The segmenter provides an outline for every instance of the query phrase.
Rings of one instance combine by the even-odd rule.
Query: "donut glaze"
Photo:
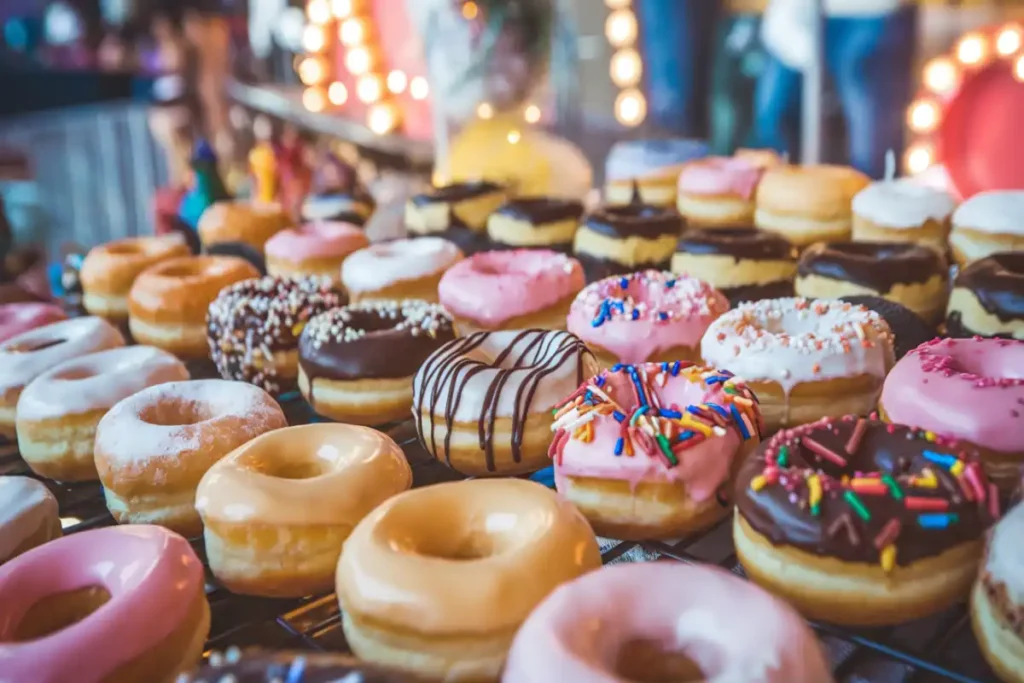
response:
[[[718,157],[711,157],[690,163],[683,167],[678,180],[678,192],[697,195],[735,195],[747,201],[753,197],[758,183],[765,169],[743,158]]]
[[[66,315],[60,307],[52,304],[38,303],[13,303],[0,305],[0,343],[18,335],[36,328],[66,319]]]
[[[908,178],[902,178],[897,180],[873,182],[854,196],[852,202],[853,213],[868,220],[877,225],[892,229],[905,229],[918,228],[928,221],[945,222],[956,208],[956,202],[948,193],[940,189],[934,188]]]
[[[813,245],[802,253],[798,265],[798,277],[803,278],[814,276],[849,283],[884,295],[892,293],[900,284],[906,287],[927,282],[932,278],[938,278],[944,282],[946,267],[942,257],[932,249],[910,243],[864,242],[826,242]]]
[[[45,484],[33,478],[22,476],[2,476],[0,480],[0,565],[39,544],[61,535],[58,502]]]
[[[674,272],[704,280],[716,288],[734,304],[742,302],[794,296],[793,281],[796,271],[797,249],[787,240],[781,236],[747,227],[720,227],[711,229],[687,230],[679,240],[671,263]]]
[[[354,296],[366,292],[374,292],[388,288],[398,283],[415,280],[441,274],[463,257],[462,252],[454,243],[441,238],[427,236],[372,245],[356,252],[347,258],[342,267],[341,276],[343,287]]]
[[[954,282],[946,314],[946,328],[949,336],[960,337],[980,336],[1024,339],[1024,252],[998,252],[987,257],[973,262],[961,269]]]
[[[278,259],[298,264],[308,260],[342,258],[359,249],[366,247],[369,243],[364,232],[354,224],[335,221],[318,221],[295,228],[284,230],[273,236],[264,247],[265,255],[270,259]]]
[[[585,267],[588,282],[616,274],[625,274],[649,268],[663,269],[668,267],[679,236],[683,229],[683,218],[673,209],[635,203],[627,205],[601,207],[586,217],[574,237],[573,252]]]
[[[644,680],[700,680],[709,683],[737,683],[744,680],[765,683],[830,683],[833,679],[820,646],[805,622],[784,602],[719,568],[657,562],[607,566],[559,587],[532,612],[515,637],[502,681],[506,683],[625,683],[636,679],[629,670],[628,648],[640,643],[652,646],[664,661],[673,655],[690,660],[700,676],[644,678]]]

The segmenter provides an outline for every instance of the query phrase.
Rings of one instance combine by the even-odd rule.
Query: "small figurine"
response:
[[[183,198],[179,207],[179,217],[183,223],[195,231],[201,216],[212,204],[229,199],[230,196],[219,174],[217,157],[210,146],[205,141],[199,141],[192,159],[193,179],[193,185]]]
[[[249,155],[249,161],[254,184],[253,198],[257,203],[270,204],[275,202],[277,198],[277,158],[273,148],[268,142],[260,142],[252,150]]]
[[[279,180],[280,178],[279,198],[285,210],[296,219],[300,219],[302,205],[312,186],[313,174],[306,157],[306,146],[297,130],[289,126],[283,132],[281,142],[277,149]]]

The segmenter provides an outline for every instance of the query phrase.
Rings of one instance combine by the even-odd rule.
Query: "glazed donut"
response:
[[[930,247],[904,242],[822,242],[810,246],[800,256],[795,284],[796,295],[802,297],[828,299],[851,295],[878,296],[901,304],[934,325],[942,318],[945,312],[948,287],[948,267],[943,256]]]
[[[0,623],[0,661],[4,661],[4,680],[39,683],[93,683],[174,682],[178,674],[192,669],[201,657],[210,627],[210,610],[204,591],[203,565],[184,538],[157,526],[143,526],[103,528],[77,533],[41,546],[0,567],[0,604],[4,604],[5,618]]]
[[[463,258],[463,252],[453,243],[439,237],[421,237],[372,245],[354,253],[345,260],[341,270],[341,282],[353,301],[417,299],[437,303],[439,282],[445,271]]]
[[[500,185],[486,181],[460,183],[434,188],[430,192],[412,197],[406,204],[404,220],[410,236],[436,236],[445,238],[456,244],[466,255],[489,248],[486,231],[488,217],[508,199],[507,190]]]
[[[313,318],[305,328],[299,340],[299,370],[298,385],[304,397],[317,413],[342,422],[372,425],[408,419],[413,401],[412,378],[427,358],[441,346],[455,338],[451,317],[441,306],[417,300],[397,301],[367,301],[333,310]]]
[[[856,306],[862,306],[877,313],[888,325],[893,335],[894,356],[897,361],[922,344],[933,339],[937,336],[935,326],[928,324],[915,313],[902,305],[880,297],[868,296],[844,296],[838,301],[847,302]]]
[[[16,408],[22,392],[29,383],[37,377],[61,362],[95,352],[124,346],[124,338],[117,330],[102,318],[94,317],[85,317],[53,323],[10,338],[0,345],[0,437],[16,438]]]
[[[357,189],[350,192],[336,192],[324,194],[311,195],[304,200],[301,210],[302,220],[310,222],[342,222],[363,226],[374,212],[375,208],[375,202],[371,195],[363,190]]]
[[[358,524],[344,546],[337,569],[336,586],[347,641],[360,659],[447,681],[496,681],[516,631],[536,605],[559,585],[601,565],[598,543],[580,512],[549,489],[530,481],[510,479],[448,482],[408,491],[385,501]]]
[[[205,248],[215,244],[236,243],[246,244],[261,255],[267,241],[280,231],[290,227],[295,223],[282,206],[276,203],[264,203],[246,199],[242,200],[229,200],[217,202],[204,211],[198,222],[197,231]]]
[[[288,426],[285,417],[277,403],[263,390],[245,383],[220,380],[197,380],[168,383],[147,388],[117,403],[100,421],[96,429],[95,462],[110,514],[120,523],[157,523],[190,537],[198,535],[202,528],[194,503],[196,489],[202,477],[215,462],[241,445],[266,432]]]
[[[57,500],[44,484],[30,477],[18,476],[2,476],[0,480],[0,567],[6,562],[29,550],[61,536],[62,532]]]
[[[1018,505],[996,525],[989,539],[985,558],[971,597],[971,617],[973,629],[983,655],[1002,680],[1008,683],[1024,683],[1024,588],[1021,570],[1024,565],[1024,544],[1020,543],[1024,535],[1024,506]]]
[[[478,332],[449,342],[433,353],[420,368],[414,379],[413,417],[419,439],[428,453],[464,474],[474,476],[516,475],[537,470],[547,465],[547,453],[551,440],[552,408],[589,376],[597,372],[597,363],[582,341],[569,333],[539,330]]]
[[[310,682],[318,681],[338,683],[427,683],[420,678],[398,671],[365,663],[346,655],[302,651],[290,652],[273,652],[247,651],[243,654],[237,647],[229,647],[223,654],[216,651],[210,653],[208,664],[193,674],[182,677],[175,683],[267,683],[271,681],[304,680]]]
[[[765,169],[745,158],[711,157],[684,165],[678,177],[677,190],[677,208],[689,226],[702,227],[749,225],[753,223],[755,210],[754,197],[757,186]]]
[[[823,165],[815,166],[797,166],[785,165],[768,170],[762,178],[756,193],[755,224],[759,228],[782,235],[799,247],[820,241],[842,240],[850,238],[852,222],[851,199],[870,182],[866,176],[849,167]]]
[[[960,205],[953,214],[949,242],[955,261],[962,266],[997,252],[1024,250],[1024,227],[1018,217],[1024,214],[1024,190],[983,191]]]
[[[715,497],[722,487],[728,487],[740,462],[759,443],[762,423],[756,396],[738,379],[726,372],[677,361],[636,365],[617,365],[586,381],[558,407],[552,430],[555,434],[551,449],[557,490],[584,514],[598,535],[627,540],[676,538],[706,528],[723,519],[730,510]]]
[[[438,289],[439,302],[452,314],[457,332],[462,336],[476,332],[509,329],[565,329],[567,313],[574,299],[585,284],[584,272],[578,261],[563,254],[548,250],[519,250],[480,252],[454,265],[441,278]]]
[[[337,280],[340,275],[342,264],[349,255],[368,246],[369,242],[364,232],[353,224],[338,222],[317,222],[304,225],[297,228],[283,230],[272,237],[265,245],[267,273],[273,276],[289,276],[312,275],[327,277]]]
[[[59,306],[43,303],[13,303],[0,305],[0,344],[13,337],[46,325],[64,320],[68,317]]]
[[[297,390],[299,338],[304,327],[310,320],[321,313],[345,305],[345,296],[335,290],[330,279],[318,276],[302,277],[268,277],[242,281],[226,287],[208,307],[207,330],[210,356],[223,379],[253,383],[273,395],[280,395]]]
[[[966,598],[976,573],[985,531],[999,516],[997,490],[989,484],[976,456],[954,441],[937,439],[929,432],[854,416],[824,419],[777,433],[744,464],[737,478],[734,541],[737,554],[749,578],[792,604],[807,617],[850,626],[894,625],[939,612]]]
[[[234,593],[275,597],[297,597],[330,591],[343,543],[356,524],[381,502],[411,487],[412,473],[402,451],[389,436],[367,427],[325,423],[284,428],[266,433],[246,443],[215,463],[204,475],[196,492],[196,508],[202,518],[207,561],[217,580]]]
[[[649,140],[620,141],[613,146],[606,160],[606,182],[604,190],[604,201],[611,205],[623,205],[637,202],[663,207],[675,206],[676,194],[676,182],[683,165],[708,154],[708,145],[701,141],[685,139],[651,139]]]
[[[884,418],[894,422],[916,426],[942,436],[961,441],[978,451],[989,477],[1008,492],[1020,483],[1024,450],[1024,341],[977,339],[936,339],[920,346],[895,365],[885,381],[879,405]]]
[[[946,191],[925,185],[911,179],[903,179],[873,182],[855,195],[852,201],[852,237],[855,241],[878,242],[907,242],[929,246],[945,256],[951,216],[956,207],[956,202]]]
[[[945,325],[947,334],[954,337],[968,337],[975,336],[1008,338],[1024,340],[1024,252],[998,252],[973,262],[960,270],[955,279],[947,308]]]
[[[200,256],[178,258],[164,261],[148,269],[138,276],[129,294],[129,325],[132,336],[139,343],[158,347],[185,359],[202,359],[208,356],[206,321],[208,309],[221,290],[231,284],[259,276],[258,271],[244,259],[230,257]]]
[[[554,590],[529,616],[513,640],[502,683],[623,683],[627,681],[702,681],[709,683],[736,683],[747,680],[762,683],[830,683],[834,680],[819,643],[804,621],[788,605],[723,569],[662,562],[614,565],[586,574]],[[589,626],[586,638],[580,638],[580,630]]]
[[[118,322],[126,320],[129,314],[128,295],[137,276],[151,266],[169,259],[191,255],[187,244],[173,236],[158,237],[141,237],[118,240],[95,247],[88,252],[79,273],[83,294],[82,304],[90,314]]]
[[[673,210],[638,204],[601,208],[587,216],[575,235],[573,252],[583,266],[589,282],[614,275],[620,275],[647,269],[668,270],[679,236],[683,229],[683,219]]]
[[[677,274],[695,277],[708,283],[720,291],[734,305],[742,302],[794,296],[793,281],[796,274],[797,249],[787,240],[778,235],[746,227],[720,227],[712,229],[686,231],[679,240],[672,261],[671,270]]]
[[[711,323],[729,308],[728,302],[722,294],[703,281],[670,273],[649,270],[624,276],[613,276],[591,284],[577,296],[570,309],[566,328],[580,338],[604,365],[699,359],[700,339]]]
[[[34,379],[22,392],[17,405],[17,437],[21,456],[33,471],[40,476],[64,482],[97,480],[93,451],[97,424],[110,408],[119,401],[149,386],[189,379],[189,372],[177,358],[159,349],[145,346],[134,346],[111,349],[85,355],[61,363]]]
[[[488,235],[494,248],[545,248],[571,254],[574,236],[583,213],[583,205],[580,201],[547,197],[520,197],[507,202],[492,213],[487,222]]]
[[[701,353],[705,364],[730,370],[745,380],[758,397],[768,434],[784,427],[810,422],[825,416],[840,416],[847,413],[866,414],[874,409],[885,377],[894,362],[892,333],[882,317],[864,307],[836,301],[811,301],[801,298],[767,300],[743,304],[722,316],[710,325],[701,342]]]

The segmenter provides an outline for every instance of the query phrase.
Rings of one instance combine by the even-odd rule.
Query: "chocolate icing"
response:
[[[946,266],[942,258],[934,249],[911,243],[871,242],[830,242],[813,245],[801,254],[798,264],[798,277],[814,275],[864,286],[883,294],[890,292],[896,284],[911,284],[922,283],[936,275],[945,277]]]
[[[503,190],[503,186],[487,181],[454,184],[436,188],[427,193],[417,195],[410,199],[412,205],[422,207],[437,203],[445,203],[449,205],[447,229],[429,234],[446,239],[454,243],[467,255],[487,250],[491,247],[491,243],[484,229],[485,226],[469,226],[457,216],[451,205]]]
[[[430,191],[412,197],[410,201],[417,206],[422,206],[442,202],[448,203],[464,201],[505,189],[500,185],[487,181],[471,182],[457,183],[434,188]]]
[[[260,274],[265,276],[267,272],[266,267],[265,260],[261,252],[250,245],[242,242],[220,242],[205,247],[205,254],[213,256],[232,256],[244,259],[253,265]]]
[[[362,683],[422,683],[423,679],[401,672],[366,663],[349,656],[317,653],[248,653],[239,657],[234,651],[229,649],[227,657],[230,661],[223,661],[225,657],[216,653],[211,656],[211,663],[185,679],[190,683],[219,683],[229,680],[239,683],[270,683],[288,681],[307,683],[336,683],[352,681]]]
[[[792,546],[809,553],[859,563],[879,563],[882,550],[891,543],[896,549],[895,563],[902,566],[939,554],[955,546],[979,539],[995,520],[991,510],[991,490],[975,452],[965,453],[962,445],[952,441],[928,441],[925,432],[909,427],[849,416],[844,418],[828,419],[780,432],[756,450],[741,468],[736,485],[737,510],[753,529],[776,545]],[[854,496],[868,512],[870,519],[864,520],[846,496],[854,485],[839,482],[842,475],[853,477],[858,473],[857,483],[877,472],[892,476],[899,490],[898,497],[883,479],[872,485],[882,487],[882,492],[861,491]],[[959,456],[985,492],[982,497],[964,492],[971,489],[967,476],[957,476],[948,467],[928,460],[924,453]],[[807,476],[818,474],[823,492],[817,516],[809,508]],[[755,478],[771,472],[765,468],[774,465],[779,479],[755,492],[751,486]],[[957,519],[937,528],[926,526],[921,516],[949,514],[955,514]],[[949,504],[946,512],[909,509],[908,499],[918,503],[925,498],[940,506]],[[811,450],[819,445],[847,461],[843,467]],[[934,475],[935,487],[922,486],[919,481],[927,478],[926,469]],[[894,528],[897,519],[899,532],[886,539],[882,530]],[[851,439],[862,421],[862,439]],[[922,478],[915,483],[910,476]]]
[[[526,221],[536,226],[572,219],[579,220],[583,213],[583,204],[578,201],[546,197],[521,197],[509,201],[498,209],[496,213],[513,219]]]
[[[798,250],[783,237],[750,227],[737,226],[724,228],[691,230],[685,233],[678,242],[677,252],[698,255],[719,255],[730,256],[737,260],[750,260],[797,261]]]
[[[1005,323],[1024,319],[1024,252],[1000,252],[971,263],[959,273],[954,282],[954,288],[965,288],[974,293],[983,309]]]
[[[634,202],[627,205],[602,207],[586,217],[583,225],[596,233],[616,239],[624,239],[634,236],[649,239],[653,239],[667,235],[678,235],[683,231],[684,219],[672,209],[653,206]]]
[[[581,264],[588,284],[614,275],[625,275],[636,272],[641,272],[647,270],[669,270],[671,263],[670,257],[662,261],[640,263],[633,265],[628,265],[609,259],[592,256],[583,252],[575,251],[573,255]]]
[[[918,346],[936,337],[936,330],[911,310],[900,304],[880,297],[868,296],[846,296],[840,300],[865,307],[877,313],[886,321],[894,335],[894,356],[898,360]]]
[[[720,292],[728,299],[731,305],[735,306],[743,302],[756,302],[764,299],[787,298],[795,296],[794,285],[792,281],[780,281],[776,282],[758,285],[747,285],[728,288],[719,288]]]

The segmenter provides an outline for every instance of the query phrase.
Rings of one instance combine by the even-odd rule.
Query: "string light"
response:
[[[605,24],[605,34],[610,44],[614,47],[623,47],[635,43],[638,31],[637,19],[634,13],[626,8],[612,12],[608,17]]]
[[[928,100],[923,100],[914,103],[909,110],[908,123],[912,130],[919,133],[927,133],[931,132],[936,128],[939,121],[940,115],[939,107],[934,101]]]
[[[540,121],[542,112],[537,105],[531,104],[526,107],[524,111],[524,119],[527,123],[534,124],[538,123]]]
[[[332,14],[331,7],[327,0],[310,0],[307,6],[306,13],[310,21],[314,24],[325,24],[329,22]]]
[[[422,100],[426,99],[429,93],[429,86],[427,80],[421,76],[415,76],[410,83],[410,94],[414,100]]]
[[[933,161],[933,153],[931,147],[926,144],[918,143],[909,148],[905,156],[905,166],[909,173],[916,175],[922,173],[930,167]]]
[[[352,17],[345,20],[341,23],[339,30],[339,39],[345,47],[352,47],[363,44],[366,39],[367,29],[365,22],[360,19]]]
[[[393,70],[388,74],[386,83],[389,91],[394,94],[400,94],[405,91],[408,85],[408,78],[404,71],[398,70]]]
[[[346,103],[348,99],[348,88],[341,82],[333,82],[328,89],[328,98],[331,103],[336,106],[340,106]]]
[[[988,44],[986,38],[979,34],[969,34],[960,40],[956,50],[956,54],[961,63],[971,66],[980,64],[986,58],[988,51]]]
[[[356,93],[359,100],[366,104],[370,104],[378,102],[381,98],[384,90],[381,77],[376,74],[367,74],[360,77],[357,82]]]
[[[520,141],[521,137],[520,131],[514,129],[509,131],[507,135],[507,141],[511,144],[516,144]]]
[[[348,71],[357,77],[369,73],[373,66],[373,58],[369,49],[364,46],[352,48],[345,54],[345,66]]]
[[[302,101],[305,108],[312,112],[321,112],[326,106],[326,101],[322,89],[313,87],[305,90],[302,97]]]
[[[959,71],[955,63],[947,57],[937,57],[928,62],[925,67],[923,76],[925,85],[928,89],[937,94],[942,95],[950,93],[957,87],[959,78]]]
[[[479,8],[476,2],[470,1],[465,2],[462,6],[462,16],[468,21],[475,20],[479,14]]]
[[[633,89],[629,89],[621,91],[615,101],[614,110],[616,118],[621,124],[632,127],[639,125],[643,121],[646,116],[646,101],[643,95],[639,90]]]
[[[320,52],[326,47],[326,34],[322,26],[315,24],[309,24],[304,27],[302,40],[303,48],[308,52]]]
[[[638,52],[630,47],[617,51],[612,57],[610,63],[610,75],[613,82],[620,88],[626,88],[636,85],[640,80],[642,72],[642,61]]]
[[[483,102],[478,105],[477,110],[477,114],[479,118],[484,119],[492,119],[494,112],[493,108],[491,104],[487,102]]]
[[[300,80],[306,85],[312,86],[320,83],[326,78],[326,68],[323,60],[315,56],[311,56],[302,60],[298,69]]]
[[[1022,38],[1020,30],[1017,26],[1010,26],[1003,29],[998,36],[996,40],[996,52],[1003,57],[1012,55],[1020,49],[1022,44]]]
[[[398,119],[397,111],[394,105],[389,102],[378,102],[370,107],[368,114],[368,126],[375,134],[382,135],[392,132],[397,125]]]
[[[336,19],[344,19],[352,14],[354,8],[352,0],[332,0],[331,5],[331,12]]]

